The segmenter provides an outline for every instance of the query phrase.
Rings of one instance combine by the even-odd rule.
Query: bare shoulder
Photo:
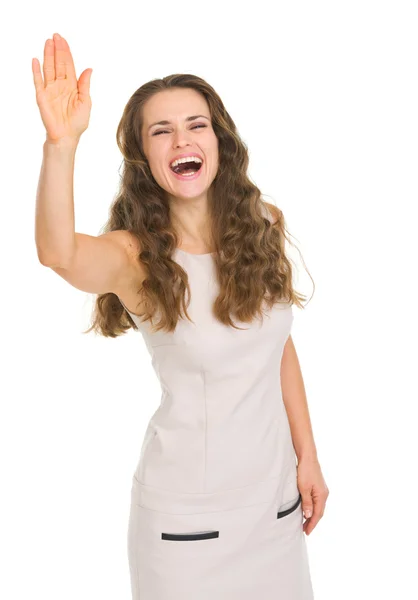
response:
[[[133,233],[129,231],[125,230],[115,230],[102,235],[107,236],[107,237],[124,249],[128,256],[132,265],[140,267],[140,262],[138,257],[141,250],[141,245],[139,240],[137,236]]]
[[[281,217],[282,213],[282,211],[275,205],[274,204],[263,201],[263,205],[265,206],[269,213],[270,221],[275,222]]]
[[[133,258],[137,257],[140,251],[140,244],[138,238],[132,232],[125,230],[115,230],[101,235],[102,237],[106,237],[119,244],[123,248],[127,251],[128,255],[133,257]]]
[[[139,259],[139,254],[141,250],[141,245],[137,236],[132,232],[125,230],[114,230],[103,234],[99,237],[107,239],[121,248],[128,257],[130,265],[136,268],[142,268]]]
[[[141,245],[137,236],[130,231],[122,230],[116,230],[108,233],[116,243],[120,244],[127,254],[129,259],[129,266],[126,273],[126,277],[121,280],[118,289],[114,291],[118,297],[129,311],[137,315],[141,312],[138,306],[138,293],[146,276],[146,270],[139,259],[139,254],[141,250]]]

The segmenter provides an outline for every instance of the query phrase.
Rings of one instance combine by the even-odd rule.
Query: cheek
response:
[[[164,157],[168,154],[160,148],[158,150],[154,149],[149,155],[148,160],[150,167],[151,171],[155,178],[155,175],[161,175],[165,172]]]
[[[215,135],[215,141],[212,142],[213,152],[214,157],[215,161],[218,161],[219,157],[219,150],[218,141]]]

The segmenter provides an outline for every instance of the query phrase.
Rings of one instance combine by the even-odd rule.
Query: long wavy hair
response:
[[[289,302],[302,308],[306,297],[293,289],[293,266],[285,251],[285,240],[291,243],[282,210],[261,200],[261,191],[247,176],[249,156],[247,147],[238,134],[235,124],[215,90],[202,78],[189,74],[173,74],[160,79],[151,80],[136,90],[127,103],[117,129],[116,140],[123,157],[123,169],[119,190],[110,208],[108,220],[102,229],[103,233],[118,230],[128,230],[138,241],[139,252],[138,258],[147,275],[137,292],[141,309],[141,320],[150,322],[154,331],[162,330],[172,333],[183,314],[191,321],[187,308],[190,301],[190,290],[187,273],[171,256],[180,241],[170,221],[168,200],[165,192],[154,179],[144,152],[141,134],[144,104],[155,94],[168,89],[187,88],[200,92],[208,103],[214,132],[218,139],[219,167],[208,193],[209,218],[219,293],[213,305],[213,314],[223,324],[237,328],[232,319],[248,323],[256,317],[262,317],[264,301],[270,309],[276,302]],[[117,337],[131,328],[138,329],[115,293],[98,294],[95,302],[92,324],[84,333],[93,331],[107,337]],[[274,214],[274,219],[267,218],[268,205]],[[160,320],[153,323],[157,313]]]

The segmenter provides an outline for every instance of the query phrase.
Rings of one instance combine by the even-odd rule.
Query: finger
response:
[[[76,80],[75,68],[69,46],[65,38],[56,33],[54,34],[55,60],[56,79],[70,79],[74,84]]]
[[[37,58],[33,58],[32,61],[32,67],[33,77],[36,93],[40,92],[44,87],[44,84],[39,61]]]
[[[44,57],[43,70],[45,86],[46,87],[50,84],[52,84],[55,80],[54,52],[54,43],[52,39],[47,39],[44,49]]]
[[[304,523],[303,529],[306,535],[310,535],[310,534],[313,530],[317,524],[312,521],[312,518],[309,518],[305,524]]]
[[[319,521],[322,517],[324,513],[324,502],[318,500],[314,505],[313,514],[305,523],[303,529],[308,536],[316,526]],[[305,526],[306,523],[306,528]]]
[[[301,491],[302,499],[302,508],[304,515],[306,518],[310,518],[312,516],[313,512],[313,503],[310,488],[309,490]]]

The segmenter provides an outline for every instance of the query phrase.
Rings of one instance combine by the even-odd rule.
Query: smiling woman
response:
[[[123,156],[123,179],[104,231],[98,238],[74,232],[72,187],[75,140],[88,122],[88,75],[77,81],[67,42],[59,39],[56,57],[47,43],[45,74],[49,85],[42,83],[39,69],[35,71],[38,99],[52,141],[47,147],[38,190],[37,241],[44,264],[78,288],[97,293],[92,330],[113,338],[132,327],[142,333],[162,389],[161,403],[148,425],[132,481],[128,536],[128,548],[133,600],[192,600],[208,598],[223,600],[277,600],[278,589],[281,600],[313,600],[313,595],[303,529],[303,500],[298,487],[294,444],[282,392],[280,364],[289,344],[294,305],[302,306],[303,297],[292,286],[292,265],[285,251],[286,229],[282,212],[262,201],[260,190],[247,177],[248,152],[218,94],[204,79],[188,74],[173,75],[143,84],[129,99],[118,127],[117,140]],[[295,379],[295,362],[287,351],[285,371]],[[78,96],[82,106],[74,110],[67,98]]]
[[[209,106],[203,95],[192,89],[178,87],[161,91],[145,102],[143,108],[143,124],[142,128],[143,150],[148,162],[151,173],[158,184],[164,190],[172,212],[181,224],[184,220],[183,215],[185,208],[181,199],[193,197],[195,202],[207,204],[209,190],[218,170],[218,140],[213,129]],[[158,115],[167,115],[169,118],[159,119]],[[178,181],[185,185],[179,188]],[[196,168],[198,160],[201,167]],[[171,168],[174,161],[175,169]]]

